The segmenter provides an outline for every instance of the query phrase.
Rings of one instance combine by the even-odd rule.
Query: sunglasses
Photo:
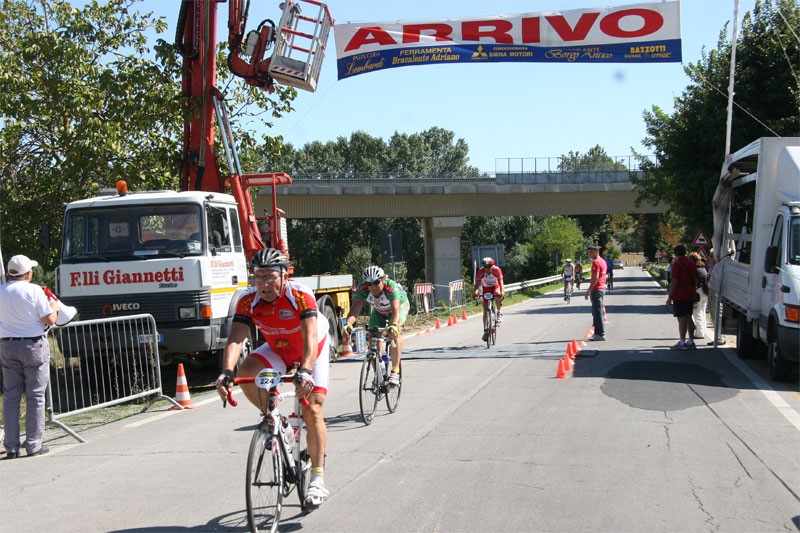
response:
[[[377,286],[383,281],[381,280],[375,280],[377,281],[369,282],[368,285]]]
[[[267,284],[272,283],[277,280],[281,276],[278,274],[274,274],[269,276],[262,276],[254,275],[254,282],[258,284]]]

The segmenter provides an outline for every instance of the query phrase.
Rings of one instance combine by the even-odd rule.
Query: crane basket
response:
[[[318,79],[325,54],[327,41],[330,29],[333,23],[327,5],[313,0],[286,0],[283,4],[283,11],[277,31],[275,49],[269,65],[269,73],[277,82],[312,92],[316,91]],[[301,14],[300,2],[311,4],[319,8],[317,16],[312,18]],[[307,46],[301,46],[307,42]]]

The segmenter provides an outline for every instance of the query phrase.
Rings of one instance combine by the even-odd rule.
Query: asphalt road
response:
[[[582,340],[591,323],[589,303],[577,294],[568,305],[556,293],[507,308],[496,346],[488,350],[482,342],[479,317],[407,339],[403,389],[398,411],[390,415],[382,403],[371,427],[360,421],[357,393],[359,361],[334,362],[326,415],[329,429],[326,480],[332,496],[319,510],[301,517],[294,493],[284,508],[281,531],[797,531],[800,527],[800,400],[796,387],[767,383],[761,363],[742,364],[729,348],[673,352],[677,323],[666,311],[664,291],[637,268],[616,271],[615,290],[606,298],[607,340],[583,348],[568,379],[556,379],[557,362],[572,339]],[[160,409],[88,431],[86,444],[79,444],[56,429],[48,429],[49,455],[0,462],[0,531],[160,532],[246,531],[244,480],[247,446],[258,415],[244,400],[237,408],[222,409],[212,393],[191,398],[198,408],[177,413]]]

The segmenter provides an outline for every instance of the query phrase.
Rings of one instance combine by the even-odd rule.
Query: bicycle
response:
[[[565,286],[566,284],[565,299],[566,303],[569,304],[571,300],[571,296],[573,291],[571,280],[572,279],[565,276]]]
[[[398,371],[399,384],[395,386],[388,384],[391,360],[388,339],[385,329],[382,336],[379,336],[380,328],[374,327],[369,330],[371,334],[371,347],[362,364],[359,382],[359,400],[361,417],[366,426],[371,424],[379,401],[385,397],[388,410],[391,414],[396,411],[402,387],[402,361],[399,366]]]
[[[484,330],[487,346],[489,348],[496,343],[497,315],[494,304],[495,293],[486,293],[482,296],[487,302],[486,312],[484,316]]]
[[[296,487],[302,512],[307,513],[316,508],[304,504],[310,478],[311,463],[308,448],[301,445],[303,426],[300,404],[309,405],[306,398],[298,398],[295,392],[277,392],[277,385],[282,382],[287,383],[292,381],[293,375],[282,375],[273,369],[265,368],[256,377],[234,378],[234,384],[255,383],[259,389],[263,389],[268,399],[268,412],[262,418],[251,439],[247,461],[246,490],[247,521],[251,532],[269,531],[276,532],[279,522],[283,501]],[[281,415],[278,408],[280,401],[294,398],[294,410],[287,418]],[[238,405],[229,392],[227,401],[234,407]]]

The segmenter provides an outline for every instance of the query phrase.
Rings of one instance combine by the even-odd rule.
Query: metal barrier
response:
[[[466,307],[466,298],[464,293],[465,289],[463,280],[460,279],[449,282],[449,303],[450,313],[454,309]]]
[[[417,283],[414,287],[414,300],[416,313],[413,321],[411,325],[412,327],[416,324],[417,320],[421,318],[424,312],[425,322],[430,322],[429,315],[436,310],[435,291],[435,286],[431,283]]]
[[[158,334],[154,318],[149,313],[122,317],[74,322],[62,327],[52,327],[47,334],[51,355],[50,368],[50,377],[47,389],[47,404],[48,422],[59,427],[81,442],[87,442],[59,419],[64,418],[145,397],[152,397],[143,411],[159,399],[165,399],[178,408],[183,409],[176,401],[162,393],[162,388],[158,347]]]
[[[546,285],[554,282],[562,280],[562,275],[558,274],[553,276],[531,280],[505,285],[505,291],[508,292],[530,288],[534,288],[538,286]]]

